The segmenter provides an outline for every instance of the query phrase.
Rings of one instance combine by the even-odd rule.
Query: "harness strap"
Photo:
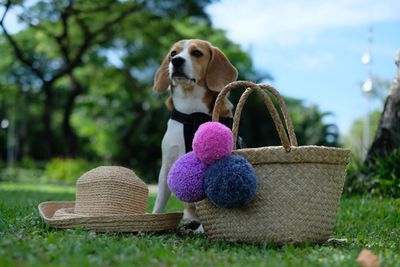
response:
[[[192,150],[192,143],[195,133],[201,124],[212,120],[211,116],[207,114],[199,112],[189,114],[185,114],[180,112],[173,108],[171,115],[171,119],[179,122],[184,125],[184,133],[185,147],[186,153]],[[219,122],[232,129],[233,122],[233,118],[227,117],[220,117]]]

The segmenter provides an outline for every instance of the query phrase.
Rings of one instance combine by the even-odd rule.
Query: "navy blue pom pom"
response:
[[[210,201],[220,208],[234,208],[242,205],[250,201],[255,196],[257,188],[257,178],[254,170],[251,164],[243,157],[236,155],[230,155],[217,161],[208,168],[204,174],[204,187],[206,194]]]

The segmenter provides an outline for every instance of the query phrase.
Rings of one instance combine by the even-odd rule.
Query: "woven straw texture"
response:
[[[124,213],[145,213],[147,209],[148,189],[146,184],[136,176],[132,170],[123,167],[111,166],[102,166],[87,172],[80,177],[77,182],[76,201],[75,211],[77,214],[102,215]]]
[[[126,168],[114,166],[103,166],[94,169],[82,175],[78,180],[76,184],[76,202],[62,202],[54,201],[41,203],[38,208],[40,215],[49,226],[56,228],[71,228],[80,227],[101,232],[115,231],[120,232],[129,232],[150,231],[155,232],[172,230],[176,228],[182,217],[183,213],[153,214],[146,214],[147,209],[148,191],[147,185],[130,170]]]
[[[79,227],[100,232],[153,232],[170,231],[176,228],[182,217],[182,213],[152,214],[125,214],[102,216],[93,216],[79,215],[74,212],[75,202],[44,202],[39,205],[39,211],[40,215],[49,226],[62,229]]]
[[[247,88],[239,101],[234,118],[233,133],[236,138],[238,130],[240,115],[247,97],[254,91],[260,95],[267,106],[281,139],[282,146],[274,147],[251,148],[234,150],[234,153],[245,157],[253,166],[258,178],[258,185],[256,197],[249,203],[242,207],[233,209],[220,209],[206,199],[195,204],[206,234],[209,238],[219,240],[238,241],[248,243],[262,243],[273,241],[278,244],[297,243],[303,242],[322,243],[328,239],[334,226],[350,153],[347,149],[313,146],[297,146],[297,140],[285,104],[275,89],[266,85],[258,85],[248,82],[240,81],[231,83],[224,88],[217,99],[213,115],[213,121],[218,120],[219,98],[223,98],[232,88]],[[284,124],[268,96],[261,88],[266,89],[276,97],[282,111]]]

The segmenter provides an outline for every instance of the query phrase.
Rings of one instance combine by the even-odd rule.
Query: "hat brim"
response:
[[[174,230],[182,219],[183,213],[145,214],[128,214],[108,215],[100,216],[82,215],[74,213],[75,201],[52,201],[40,203],[38,207],[40,215],[48,226],[55,228],[75,228],[80,227],[99,232],[160,232]],[[56,212],[63,209],[72,211],[72,212],[63,214],[62,216],[55,216]]]

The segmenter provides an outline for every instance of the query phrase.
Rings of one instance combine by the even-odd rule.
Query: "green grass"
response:
[[[36,192],[53,193],[70,193],[74,194],[75,192],[75,186],[69,185],[60,185],[44,184],[25,183],[3,182],[1,183],[0,184],[0,190],[5,191],[32,191]]]
[[[0,266],[151,266],[320,266],[358,266],[355,260],[362,247],[368,248],[378,255],[383,266],[400,266],[400,199],[354,198],[343,198],[333,236],[337,238],[346,238],[347,242],[340,244],[289,246],[278,248],[270,244],[255,246],[233,243],[209,241],[205,236],[199,235],[180,236],[173,234],[118,234],[110,233],[94,235],[84,230],[56,230],[47,228],[38,215],[37,206],[41,201],[56,200],[74,200],[73,189],[53,186],[48,187],[19,184],[0,184]],[[168,203],[168,211],[182,210],[182,204],[174,199]],[[149,203],[150,210],[155,197],[151,196]]]

